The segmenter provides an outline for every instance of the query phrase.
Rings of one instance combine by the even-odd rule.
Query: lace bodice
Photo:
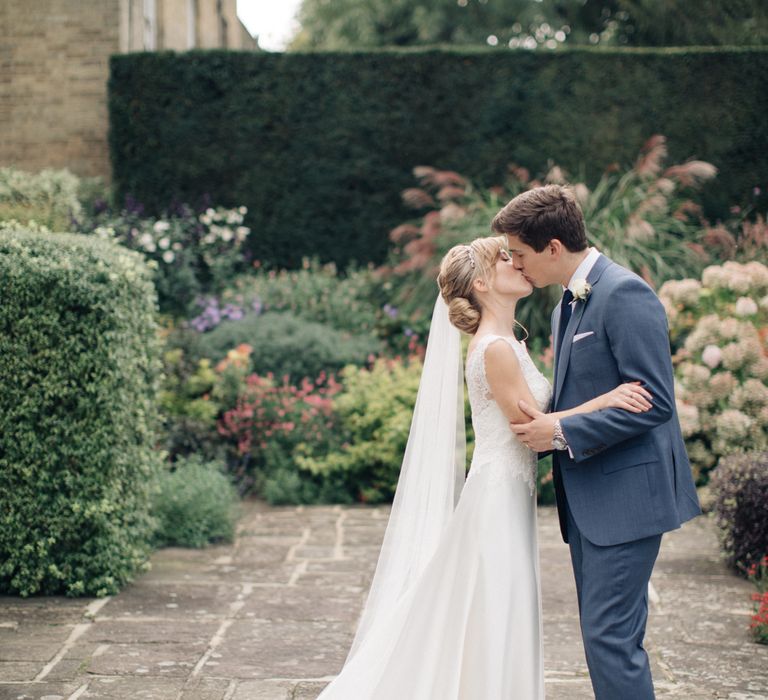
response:
[[[488,335],[480,339],[466,360],[465,373],[471,407],[472,423],[475,435],[475,447],[468,479],[482,472],[490,472],[489,477],[495,481],[502,481],[511,478],[520,478],[528,484],[531,492],[535,491],[537,455],[520,442],[511,430],[507,419],[492,396],[486,377],[485,366],[485,352],[488,346],[495,341],[507,342],[514,350],[518,358],[525,380],[540,410],[547,411],[551,398],[551,386],[532,361],[523,343],[511,337]]]

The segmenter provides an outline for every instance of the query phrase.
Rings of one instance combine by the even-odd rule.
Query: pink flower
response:
[[[719,365],[722,359],[722,352],[718,346],[714,345],[707,345],[702,352],[702,361],[711,369],[713,369]]]

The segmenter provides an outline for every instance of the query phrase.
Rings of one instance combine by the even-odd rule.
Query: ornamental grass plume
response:
[[[681,191],[689,184],[697,185],[716,172],[715,167],[697,160],[671,167],[660,177],[667,154],[666,139],[655,134],[644,145],[634,167],[622,170],[617,164],[607,167],[601,179],[592,190],[583,183],[573,182],[566,171],[554,162],[548,165],[547,172],[535,178],[526,168],[513,163],[508,166],[506,181],[491,187],[478,188],[457,173],[422,165],[413,170],[418,186],[405,190],[403,195],[407,205],[416,207],[418,218],[392,230],[391,258],[378,270],[391,292],[389,299],[418,330],[426,332],[434,298],[434,274],[442,257],[453,245],[489,234],[489,222],[504,204],[518,194],[547,182],[569,183],[583,210],[590,242],[614,260],[639,274],[654,287],[676,277],[698,277],[704,265],[712,261],[711,252],[702,243],[703,228],[701,210],[691,199],[694,193]],[[532,338],[543,345],[549,336],[549,312],[556,301],[550,291],[526,298],[518,307],[518,320],[528,328]]]
[[[404,203],[409,207],[413,209],[422,209],[435,206],[435,199],[427,192],[420,188],[406,188],[401,194]]]
[[[692,160],[685,163],[671,166],[664,171],[663,177],[673,180],[677,180],[682,187],[691,187],[699,185],[715,177],[718,171],[715,166],[707,162],[696,160]]]
[[[637,173],[642,176],[656,176],[660,173],[663,161],[666,159],[668,152],[666,142],[666,138],[662,135],[657,134],[652,136],[644,143],[642,147],[634,168]]]
[[[705,226],[702,242],[708,249],[717,251],[719,257],[724,258],[730,258],[736,253],[737,247],[737,243],[735,238],[722,224],[714,227]]]

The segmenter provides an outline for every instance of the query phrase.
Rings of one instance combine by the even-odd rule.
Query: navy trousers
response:
[[[604,547],[594,545],[581,534],[566,503],[569,546],[577,590],[581,628],[588,667],[596,700],[651,700],[655,699],[648,657],[643,645],[648,609],[647,588],[660,545],[661,534],[628,543]]]

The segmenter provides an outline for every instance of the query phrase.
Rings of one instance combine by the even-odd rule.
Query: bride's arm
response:
[[[497,340],[490,343],[485,350],[485,373],[493,398],[503,413],[511,423],[528,423],[532,418],[519,408],[519,402],[523,401],[532,406],[536,406],[537,402],[532,395],[523,375],[518,358],[513,349],[506,341]]]
[[[571,409],[550,413],[555,420],[574,415],[596,411],[608,408],[620,408],[635,413],[641,413],[652,409],[652,395],[642,387],[640,382],[629,382],[620,385],[610,391]]]

